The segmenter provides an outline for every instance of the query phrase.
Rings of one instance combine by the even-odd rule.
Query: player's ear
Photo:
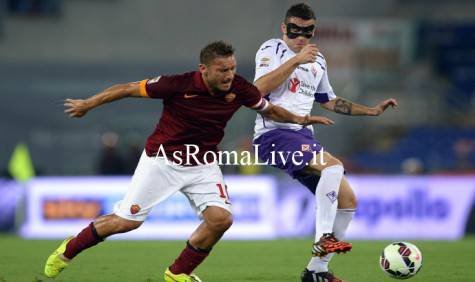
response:
[[[284,34],[286,34],[286,25],[283,21],[283,23],[281,23],[281,32]]]
[[[199,64],[198,68],[200,72],[200,73],[204,74],[203,73],[207,72],[207,66],[204,64]]]

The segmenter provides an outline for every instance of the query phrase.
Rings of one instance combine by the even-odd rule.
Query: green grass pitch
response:
[[[196,271],[204,282],[230,281],[273,281],[299,281],[299,275],[309,259],[311,239],[303,240],[248,241],[222,241],[216,246],[211,255]],[[184,241],[119,241],[109,240],[79,255],[75,260],[55,281],[162,281],[163,270],[171,263],[184,246]],[[463,240],[453,242],[431,241],[413,241],[423,252],[423,267],[420,273],[409,281],[475,281],[475,237],[470,237]],[[60,241],[34,240],[23,240],[17,237],[1,235],[0,240],[0,281],[16,282],[21,281],[54,281],[43,276],[43,268],[47,256],[59,245]],[[380,252],[390,241],[353,241],[354,247],[351,253],[335,257],[330,267],[340,277],[352,281],[397,281],[387,277],[380,269],[378,262]]]

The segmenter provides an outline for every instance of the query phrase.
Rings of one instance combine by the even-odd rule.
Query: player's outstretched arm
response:
[[[307,125],[319,123],[320,124],[330,125],[334,123],[333,121],[325,117],[321,116],[299,116],[294,114],[279,106],[272,104],[268,102],[269,106],[262,110],[258,112],[264,116],[264,117],[277,122],[286,123],[291,123],[303,125]]]
[[[108,103],[127,97],[144,97],[140,95],[140,89],[139,82],[130,82],[132,83],[118,84],[106,89],[99,93],[87,99],[66,99],[63,105],[67,108],[63,111],[71,117],[78,118],[83,117],[86,113],[94,108],[106,103]]]
[[[292,73],[300,64],[304,64],[314,62],[319,51],[315,44],[308,44],[296,55],[281,65],[276,69],[263,76],[254,82],[254,84],[259,90],[263,96],[267,95],[269,93],[280,86],[281,84],[285,82]]]
[[[358,104],[340,97],[336,97],[338,98],[331,100],[326,103],[320,105],[327,110],[333,111],[340,114],[349,115],[357,115],[378,116],[382,114],[388,107],[397,108],[398,106],[396,99],[392,98],[383,101],[378,104],[374,107],[370,107],[363,105]]]

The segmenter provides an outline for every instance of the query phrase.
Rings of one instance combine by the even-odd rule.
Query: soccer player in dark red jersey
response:
[[[209,152],[217,152],[217,146],[223,138],[225,125],[233,115],[242,105],[255,110],[267,118],[278,122],[302,124],[302,125],[320,123],[328,125],[334,123],[325,117],[311,116],[297,116],[280,107],[273,105],[263,98],[257,88],[236,73],[236,63],[233,47],[221,40],[209,44],[201,50],[199,70],[178,75],[160,76],[142,81],[115,85],[87,99],[69,99],[65,101],[66,113],[75,118],[83,117],[88,111],[101,105],[128,97],[163,98],[164,109],[159,122],[154,131],[147,140],[144,150],[131,181],[130,187],[124,198],[115,205],[113,214],[105,215],[98,218],[74,237],[67,238],[49,257],[45,266],[45,274],[49,277],[56,277],[69,263],[80,252],[101,242],[110,235],[127,232],[136,229],[142,224],[153,207],[178,191],[184,193],[202,221],[198,227],[192,234],[178,258],[165,270],[164,281],[201,281],[192,272],[208,255],[213,247],[232,224],[232,215],[222,174],[217,164],[211,160]],[[189,145],[193,145],[197,152],[190,156]]]

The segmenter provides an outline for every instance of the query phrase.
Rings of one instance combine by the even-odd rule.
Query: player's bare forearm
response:
[[[65,113],[69,114],[70,117],[80,117],[84,116],[87,112],[103,104],[112,102],[127,97],[140,97],[139,83],[135,82],[131,82],[133,83],[119,84],[115,85],[106,89],[95,95],[86,99],[66,99],[64,105],[66,108]]]
[[[269,105],[268,109],[264,112],[260,113],[266,118],[272,120],[276,122],[287,123],[304,124],[305,122],[305,117],[296,115],[279,106],[273,105]]]
[[[299,63],[296,57],[293,57],[283,64],[276,69],[263,76],[253,83],[260,91],[262,96],[264,96],[268,94],[272,91],[280,86],[291,75],[294,70],[298,67]]]
[[[306,125],[318,123],[323,124],[330,125],[334,123],[333,121],[325,117],[317,116],[299,116],[294,114],[279,106],[274,105],[270,105],[267,110],[260,113],[266,118],[272,120],[276,122],[285,123],[292,123],[302,125]]]
[[[108,88],[101,92],[91,97],[86,100],[93,108],[99,106],[103,104],[112,102],[127,97],[133,97],[135,92],[134,88],[138,87],[135,82],[134,83],[118,84]]]
[[[390,106],[396,108],[398,105],[396,100],[391,98],[384,101],[380,103],[374,107],[369,107],[364,105],[358,104],[348,100],[339,97],[335,99],[321,105],[324,108],[328,110],[333,111],[336,113],[347,115],[355,115],[377,116],[381,114]]]

